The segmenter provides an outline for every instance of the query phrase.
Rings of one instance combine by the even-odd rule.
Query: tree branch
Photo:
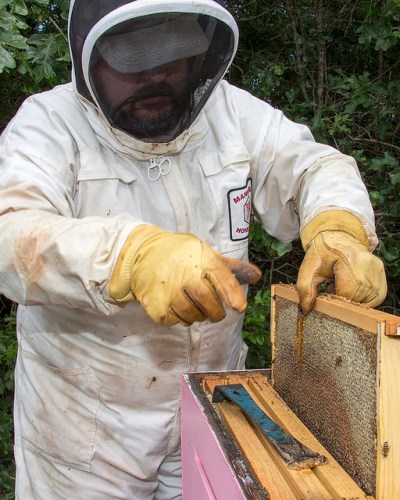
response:
[[[50,16],[48,18],[53,25],[56,29],[62,36],[67,43],[68,43],[68,40],[66,36],[62,30],[53,18],[54,17]]]

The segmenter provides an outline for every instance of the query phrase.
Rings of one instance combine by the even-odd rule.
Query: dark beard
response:
[[[156,140],[161,143],[160,138],[164,138],[168,141],[172,139],[171,134],[177,129],[179,124],[186,121],[188,113],[191,97],[188,91],[179,96],[175,95],[171,88],[163,89],[157,88],[148,89],[142,94],[129,99],[120,104],[118,108],[114,110],[111,116],[113,125],[118,128],[139,139],[150,141]],[[142,98],[164,93],[171,96],[173,102],[172,111],[167,111],[162,114],[156,113],[145,116],[138,114],[132,113],[126,105],[130,102]]]
[[[174,106],[172,111],[153,116],[144,117],[133,114],[126,110],[121,110],[119,114],[118,119],[114,122],[115,126],[140,139],[153,139],[167,135],[175,129],[185,114],[185,106],[181,103]]]

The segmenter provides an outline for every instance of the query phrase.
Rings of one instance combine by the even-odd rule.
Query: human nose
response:
[[[166,78],[167,77],[167,73],[166,69],[160,68],[156,68],[156,69],[146,72],[146,80],[155,83],[159,83],[163,82]]]

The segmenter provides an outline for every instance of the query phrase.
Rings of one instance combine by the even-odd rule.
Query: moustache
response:
[[[149,98],[157,96],[164,96],[169,97],[173,100],[177,99],[177,94],[173,88],[164,82],[158,84],[148,85],[133,94],[120,103],[115,106],[111,111],[111,115],[118,113],[120,109],[129,104],[131,104],[143,99]]]

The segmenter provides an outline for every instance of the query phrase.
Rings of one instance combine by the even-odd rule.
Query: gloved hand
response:
[[[348,299],[372,307],[379,305],[386,298],[387,288],[384,266],[381,260],[368,251],[369,242],[365,231],[359,219],[348,212],[334,210],[321,213],[305,226],[300,236],[306,254],[299,270],[297,282],[297,289],[300,299],[299,306],[305,315],[312,310],[321,283],[334,280],[335,293]]]
[[[206,243],[191,233],[172,233],[152,225],[141,225],[132,231],[120,253],[111,277],[108,291],[111,298],[119,302],[138,300],[149,316],[154,322],[165,325],[173,325],[180,322],[189,325],[196,321],[203,321],[209,318],[213,323],[222,320],[225,316],[224,303],[231,309],[241,313],[247,306],[246,294],[235,275],[245,276],[245,282],[254,283],[262,276],[260,270],[255,266],[238,260],[224,257],[216,252]]]

